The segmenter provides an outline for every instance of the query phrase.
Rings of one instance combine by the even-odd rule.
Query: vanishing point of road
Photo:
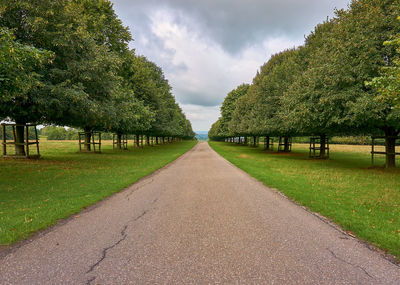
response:
[[[217,154],[205,143],[199,143],[190,151],[168,166],[104,201],[46,232],[38,235],[31,240],[11,249],[0,258],[0,284],[222,284],[400,284],[400,268],[341,230],[285,198],[276,191],[268,188],[232,165]]]

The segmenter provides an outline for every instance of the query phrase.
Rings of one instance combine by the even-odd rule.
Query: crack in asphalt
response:
[[[137,221],[138,220],[144,216],[148,211],[149,210],[145,210],[142,214],[133,220],[133,222]]]
[[[126,199],[127,197],[129,201],[129,197],[135,192],[139,190],[145,186],[151,184],[154,180],[155,179],[151,179],[151,180],[147,182],[137,186],[137,187],[131,190],[125,197]]]
[[[364,268],[360,266],[349,262],[337,256],[331,249],[327,248],[325,249],[328,250],[334,258],[335,258],[343,262],[352,266],[360,269],[368,276],[373,279],[375,278],[369,274]]]
[[[113,244],[103,249],[101,258],[95,263],[91,266],[90,267],[86,274],[88,274],[94,270],[97,266],[105,260],[107,256],[107,252],[111,249],[117,246],[123,241],[127,238],[126,229],[127,231],[128,225],[125,225],[121,231],[120,234],[121,234],[121,238]],[[144,216],[148,211],[149,210],[144,210],[143,213],[134,219],[133,222],[135,222]],[[95,276],[88,279],[86,284],[89,285],[97,278]]]
[[[125,232],[128,226],[126,224],[121,232],[122,237],[116,242],[110,246],[103,249],[102,256],[96,263],[92,265],[88,271],[85,273],[87,274],[93,271],[95,267],[97,267],[106,257],[108,249],[109,250],[120,244],[123,240],[125,240],[127,236]]]
[[[97,277],[93,277],[89,279],[88,280],[86,284],[86,285],[90,285],[96,278]]]

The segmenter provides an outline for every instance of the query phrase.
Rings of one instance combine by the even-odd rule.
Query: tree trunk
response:
[[[90,153],[91,149],[91,136],[92,134],[90,129],[89,128],[85,128],[84,130],[85,134],[85,140],[84,149],[85,151],[89,151]]]
[[[394,128],[386,128],[385,133],[385,139],[386,159],[386,168],[392,168],[396,167],[395,152],[396,142],[396,138],[397,134]]]
[[[323,133],[320,137],[320,158],[325,158],[326,154],[326,135],[324,134]]]
[[[136,145],[138,149],[140,147],[139,136],[140,135],[136,135]]]
[[[244,145],[248,145],[248,138],[246,135],[244,138]]]
[[[268,135],[265,140],[265,148],[266,150],[270,150],[270,138]]]
[[[160,144],[159,143],[159,137],[157,135],[156,140],[156,145]]]
[[[141,135],[141,148],[143,148],[143,135]]]
[[[15,145],[15,151],[17,156],[24,156],[26,155],[25,150],[25,145],[24,147],[25,139],[24,132],[25,128],[22,123],[17,123],[16,130],[16,134],[15,143],[16,141],[17,145]]]
[[[121,134],[117,134],[117,149],[120,150],[122,149],[122,136]]]
[[[289,137],[284,137],[284,152],[290,152],[289,141]]]
[[[255,144],[257,144],[257,140],[256,136],[253,136],[253,147],[254,147],[258,146]]]

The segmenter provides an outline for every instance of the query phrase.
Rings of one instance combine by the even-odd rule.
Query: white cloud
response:
[[[272,54],[302,43],[301,41],[294,41],[283,37],[267,39],[258,45],[249,46],[239,54],[233,55],[211,40],[200,36],[201,30],[189,30],[187,26],[177,24],[173,12],[166,10],[159,10],[150,16],[152,33],[162,41],[166,50],[173,51],[168,53],[169,64],[174,66],[185,65],[185,69],[177,70],[166,68],[166,76],[173,87],[174,94],[179,102],[187,105],[216,106],[220,105],[227,93],[242,83],[250,83],[260,65],[266,61]],[[193,113],[189,119],[197,120],[197,122],[204,121],[203,125],[207,122],[209,128],[210,124],[218,118],[218,112],[212,112],[210,116],[195,117]],[[203,112],[209,111],[209,108],[202,108]],[[160,54],[164,59],[166,55]],[[184,19],[185,23],[190,19]],[[195,122],[193,126],[197,129]]]
[[[216,121],[219,116],[220,112],[219,106],[215,106],[209,107],[197,105],[187,104],[180,104],[181,107],[186,116],[191,122],[194,130],[199,131],[207,131],[210,127],[210,122],[212,123]]]

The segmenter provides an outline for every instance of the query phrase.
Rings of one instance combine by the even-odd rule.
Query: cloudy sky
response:
[[[219,116],[219,108],[227,93],[242,83],[250,83],[261,65],[269,59],[271,55],[282,50],[303,44],[305,35],[308,35],[315,25],[325,20],[328,16],[332,16],[335,8],[346,8],[350,0],[154,0],[112,0],[116,12],[125,25],[129,26],[134,38],[130,45],[139,54],[144,55],[162,68],[173,89],[174,95],[196,131],[207,131]]]

